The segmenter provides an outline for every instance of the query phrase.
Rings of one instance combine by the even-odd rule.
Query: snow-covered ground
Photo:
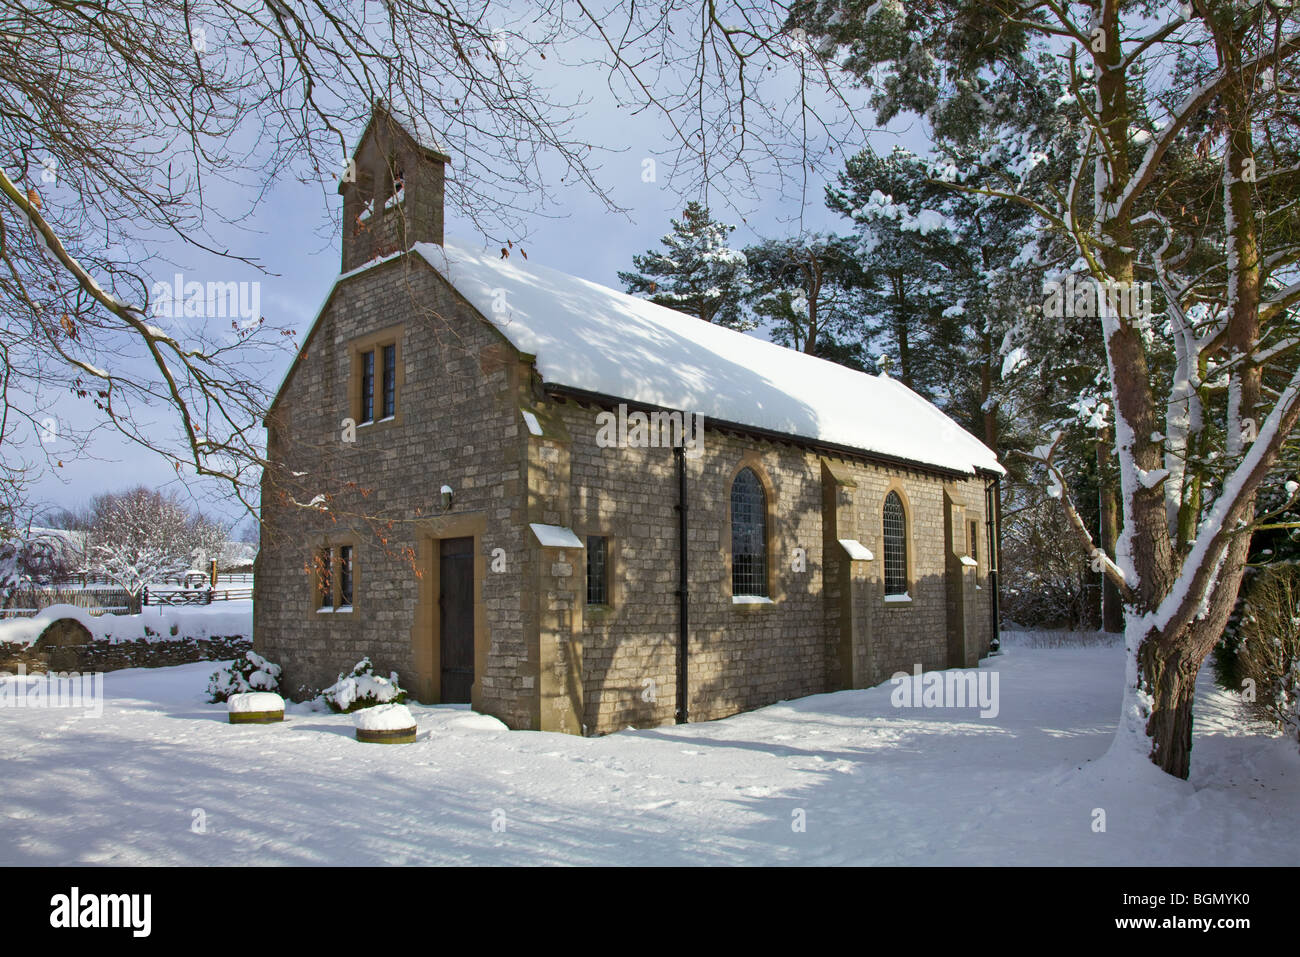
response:
[[[417,863],[726,864],[1295,864],[1300,857],[1300,759],[1295,742],[1239,726],[1234,701],[1202,676],[1191,782],[1181,782],[1104,757],[1118,716],[1123,663],[1120,647],[1012,648],[981,666],[1000,672],[998,716],[982,719],[976,710],[896,709],[890,687],[816,696],[711,723],[624,732],[597,739],[504,730],[498,722],[457,706],[411,707],[421,733],[414,745],[366,745],[354,741],[353,717],[290,707],[281,725],[229,725],[224,705],[207,705],[202,692],[214,663],[109,673],[102,718],[71,711],[0,709],[0,864],[413,864]],[[1105,833],[1094,832],[1095,808],[1105,810]]]

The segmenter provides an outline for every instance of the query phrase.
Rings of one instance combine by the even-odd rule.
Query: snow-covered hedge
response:
[[[387,679],[375,674],[371,660],[366,656],[346,675],[340,674],[338,681],[323,691],[322,695],[329,706],[335,712],[346,713],[376,705],[403,702],[407,693],[399,686],[397,673],[393,671]]]
[[[1254,579],[1245,591],[1236,652],[1238,678],[1252,681],[1255,692],[1254,701],[1249,703],[1255,713],[1285,732],[1300,737],[1300,566],[1293,564],[1279,564],[1267,568]]]
[[[215,703],[227,701],[232,695],[255,691],[278,692],[282,668],[250,650],[243,658],[237,659],[225,668],[213,673],[209,680],[208,689],[209,700]]]

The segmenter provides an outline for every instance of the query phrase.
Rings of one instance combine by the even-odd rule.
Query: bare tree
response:
[[[448,201],[489,234],[507,236],[550,196],[539,168],[548,159],[603,196],[592,174],[592,151],[569,128],[580,103],[555,100],[530,78],[564,24],[511,15],[482,0],[393,0],[359,3],[201,0],[127,0],[115,3],[0,0],[0,401],[0,503],[15,511],[33,477],[84,451],[96,428],[108,428],[173,463],[178,475],[216,478],[253,510],[264,456],[260,428],[277,344],[288,345],[288,333],[252,315],[229,316],[211,302],[183,335],[160,328],[158,278],[173,275],[163,248],[221,254],[233,265],[258,265],[247,250],[225,248],[217,233],[244,221],[277,177],[304,175],[330,193],[346,170],[350,143],[377,101],[393,104],[454,152],[462,173],[449,182]],[[52,416],[53,399],[69,392],[93,408],[95,424],[76,432]],[[217,186],[238,186],[249,202],[230,208],[213,202]],[[60,453],[44,438],[58,431]]]
[[[106,576],[128,593],[134,610],[138,610],[142,591],[159,580],[179,576],[206,563],[208,557],[218,555],[226,539],[226,530],[223,526],[189,510],[174,496],[141,487],[124,492],[96,496],[91,505],[91,521],[86,533],[85,555],[89,569]]]

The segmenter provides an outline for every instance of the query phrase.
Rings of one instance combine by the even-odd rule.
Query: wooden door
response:
[[[440,539],[440,564],[439,597],[441,693],[441,703],[470,703],[474,674],[474,580],[473,575],[474,541],[472,537]]]

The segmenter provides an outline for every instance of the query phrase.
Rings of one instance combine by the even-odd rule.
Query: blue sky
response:
[[[547,209],[526,219],[523,241],[529,260],[620,289],[616,272],[631,268],[631,256],[655,246],[687,201],[703,197],[685,191],[686,176],[673,181],[667,125],[649,113],[634,117],[617,107],[603,84],[592,84],[586,95],[589,101],[575,127],[586,141],[607,151],[597,177],[627,214],[612,212],[583,185],[558,183],[558,174],[547,179],[555,202]],[[268,273],[203,254],[179,243],[161,249],[160,279],[168,279],[179,269],[187,279],[260,282],[261,311],[270,321],[295,328],[301,341],[339,270],[339,236],[331,218],[341,205],[333,185],[305,184],[285,175],[271,187],[252,216],[239,226],[212,230],[216,238],[234,252],[256,258]],[[33,498],[45,507],[78,506],[97,493],[141,484],[185,490],[208,510],[228,518],[238,518],[238,511],[213,499],[220,487],[182,483],[168,463],[105,430],[93,441],[90,457],[63,457],[63,468],[45,474],[32,486]],[[845,222],[825,209],[822,199],[826,173],[811,176],[805,195],[766,190],[759,202],[732,209],[719,194],[708,197],[716,218],[737,225],[733,244],[743,247],[762,237],[793,235],[801,231],[844,230]],[[917,121],[905,121],[870,137],[871,147],[884,153],[898,143],[921,152],[927,147],[923,128]],[[227,213],[248,208],[253,192],[223,184],[208,193],[209,203]],[[446,234],[463,242],[483,241],[482,233],[454,210],[448,210]],[[581,87],[585,79],[571,67],[553,65],[554,77],[541,77],[556,90]],[[85,410],[61,402],[55,407],[60,418],[86,425]],[[289,349],[276,357],[274,381],[278,383],[294,354]],[[645,158],[656,158],[656,180],[645,183],[642,174]],[[454,154],[448,177],[461,175]]]

